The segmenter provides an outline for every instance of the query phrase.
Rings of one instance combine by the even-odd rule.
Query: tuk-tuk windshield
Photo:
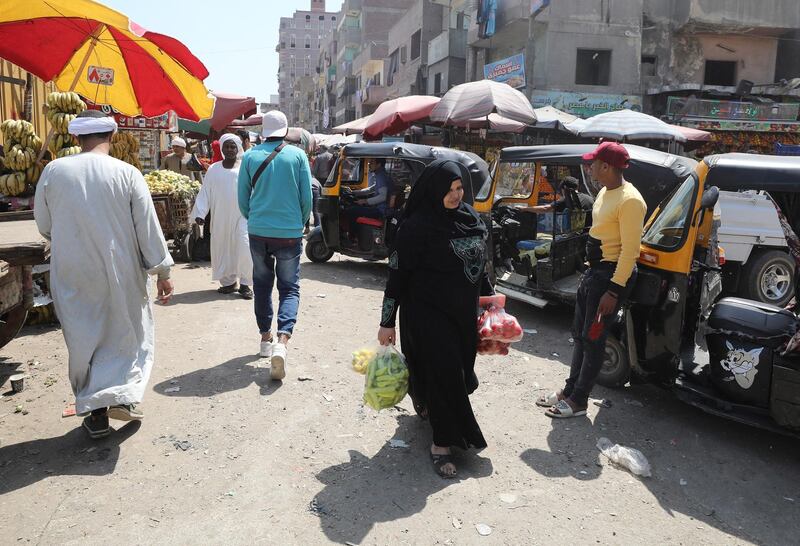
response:
[[[672,196],[660,210],[658,215],[646,231],[642,239],[643,243],[653,247],[668,250],[674,250],[680,247],[684,240],[687,225],[689,224],[695,199],[697,182],[694,176],[689,176],[677,189]]]
[[[515,198],[524,199],[530,196],[534,186],[536,164],[531,162],[501,162],[497,164],[495,175],[497,182],[495,193],[495,199],[502,198]]]
[[[362,162],[361,158],[345,158],[342,160],[341,175],[341,183],[349,185],[360,184],[361,180],[361,168]]]

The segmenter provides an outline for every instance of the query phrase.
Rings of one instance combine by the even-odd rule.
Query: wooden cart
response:
[[[33,219],[32,211],[0,213],[0,277],[0,347],[4,346],[16,336],[24,324],[29,310],[33,307],[33,290],[32,269],[34,265],[46,263],[49,259],[50,246],[39,234]]]
[[[158,219],[166,240],[171,241],[170,250],[177,261],[189,262],[193,259],[192,251],[195,241],[199,237],[197,227],[190,223],[189,215],[194,205],[194,199],[180,199],[167,194],[154,194],[152,197]]]

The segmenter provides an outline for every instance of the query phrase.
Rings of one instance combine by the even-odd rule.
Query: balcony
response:
[[[502,47],[516,43],[523,44],[528,39],[528,26],[531,4],[530,0],[507,0],[499,3],[495,16],[495,32],[493,37],[481,37],[479,33],[480,28],[476,12],[472,19],[473,23],[468,31],[467,42],[471,47],[485,48],[498,46]]]
[[[763,0],[757,3],[750,0],[678,0],[672,3],[671,19],[676,25],[676,30],[695,33],[700,32],[731,32],[761,35],[777,35],[800,27],[800,12],[797,8],[797,0]]]
[[[343,49],[348,45],[354,45],[361,46],[362,42],[362,32],[360,28],[342,28],[339,32],[338,45],[339,49]]]
[[[461,58],[466,58],[466,49],[467,31],[462,29],[450,29],[443,32],[431,40],[428,45],[428,66],[432,65],[448,57]]]
[[[362,105],[369,106],[377,106],[386,100],[387,96],[387,88],[379,85],[371,85],[362,91],[361,100]]]

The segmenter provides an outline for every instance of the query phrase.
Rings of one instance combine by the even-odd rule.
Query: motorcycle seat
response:
[[[709,317],[707,324],[711,329],[734,332],[738,332],[758,338],[773,338],[791,335],[794,331],[797,318],[794,313],[773,305],[755,301],[738,298],[724,298],[715,304]]]

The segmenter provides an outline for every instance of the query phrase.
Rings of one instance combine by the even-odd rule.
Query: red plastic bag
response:
[[[481,340],[478,344],[478,354],[483,355],[499,355],[503,356],[508,355],[510,344],[501,341],[487,340]]]
[[[516,318],[509,314],[501,307],[495,305],[491,305],[482,313],[478,320],[478,326],[479,340],[499,341],[505,343],[511,343],[520,341],[523,336],[523,330]]]

